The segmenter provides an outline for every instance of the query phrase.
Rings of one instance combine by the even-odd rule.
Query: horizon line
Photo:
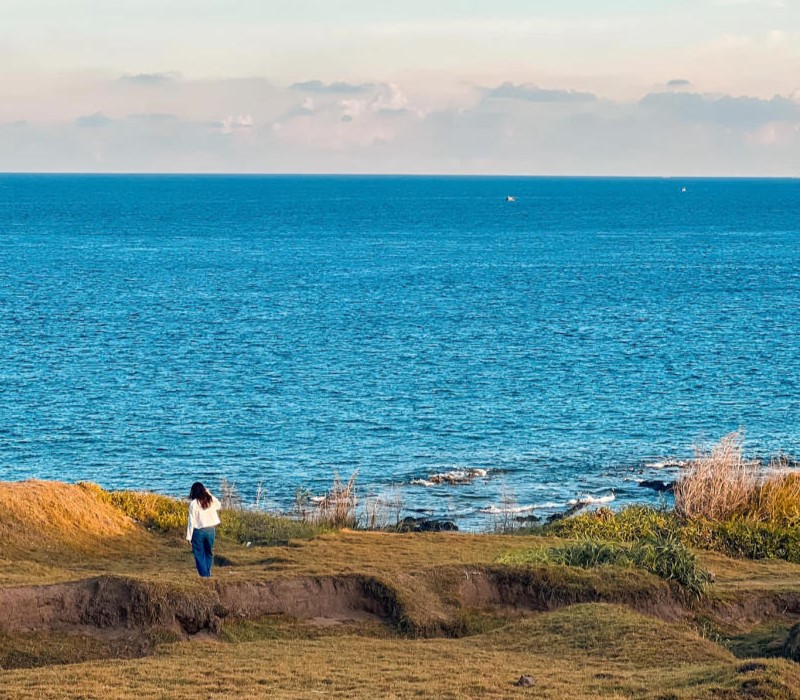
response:
[[[800,175],[724,175],[706,174],[702,175],[604,174],[546,174],[500,173],[463,173],[441,172],[426,173],[346,172],[289,172],[285,171],[265,172],[162,171],[5,171],[0,170],[0,177],[9,176],[31,176],[122,177],[126,176],[143,177],[306,177],[377,178],[424,178],[428,177],[462,179],[474,178],[519,179],[605,179],[632,180],[637,179],[662,180],[799,180]]]

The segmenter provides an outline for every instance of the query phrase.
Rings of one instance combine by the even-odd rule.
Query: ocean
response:
[[[234,482],[247,503],[261,482],[268,507],[289,511],[298,488],[323,494],[336,471],[346,478],[356,471],[360,497],[402,501],[404,512],[453,518],[463,528],[484,528],[503,510],[547,516],[576,499],[656,503],[665,497],[638,485],[643,478],[669,479],[675,470],[658,464],[686,458],[732,430],[743,429],[752,455],[800,452],[800,180],[584,179],[445,177],[1,175],[0,182],[0,479],[90,480],[109,488],[141,488],[183,496],[196,478],[215,489],[223,477]],[[468,483],[451,484],[431,476],[462,471]]]

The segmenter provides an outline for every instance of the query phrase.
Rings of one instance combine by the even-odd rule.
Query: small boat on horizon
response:
[[[509,195],[506,197],[506,201],[509,202],[515,202],[517,197]]]

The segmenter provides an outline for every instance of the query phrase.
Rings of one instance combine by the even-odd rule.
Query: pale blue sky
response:
[[[0,170],[48,170],[532,172],[642,174],[800,174],[800,0],[612,0],[602,3],[583,0],[402,0],[272,0],[0,0]]]

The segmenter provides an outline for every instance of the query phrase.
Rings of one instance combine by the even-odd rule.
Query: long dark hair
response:
[[[200,482],[194,482],[191,487],[189,497],[190,500],[198,500],[198,501],[203,509],[208,508],[212,501],[212,496],[205,486]]]

